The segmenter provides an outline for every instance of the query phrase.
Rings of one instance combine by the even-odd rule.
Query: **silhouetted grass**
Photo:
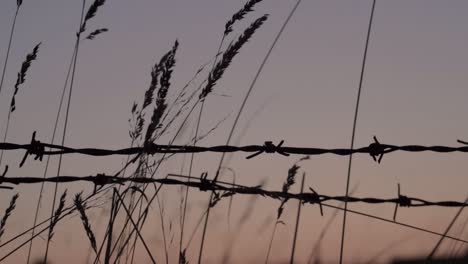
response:
[[[262,0],[248,0],[225,24],[218,50],[208,62],[200,66],[191,80],[179,90],[174,99],[171,93],[176,90],[172,85],[173,72],[176,68],[176,53],[179,48],[179,41],[175,41],[171,49],[164,54],[151,70],[149,87],[145,90],[142,103],[134,102],[131,108],[130,129],[130,145],[144,148],[132,160],[129,155],[122,168],[114,176],[133,178],[161,178],[160,167],[174,155],[165,153],[152,157],[143,150],[175,129],[176,131],[168,144],[172,145],[187,129],[188,120],[196,120],[196,131],[184,145],[196,146],[197,142],[215,131],[222,120],[203,135],[199,135],[204,104],[225,75],[239,53],[268,19],[267,13],[257,18],[224,47],[224,41],[234,30],[235,25],[246,18]],[[105,246],[104,263],[128,262],[133,263],[141,260],[135,257],[140,241],[152,262],[156,264],[156,251],[151,248],[143,238],[147,235],[142,231],[147,221],[151,207],[156,199],[161,227],[166,264],[175,259],[170,254],[175,232],[173,221],[167,214],[165,201],[159,195],[163,184],[135,182],[123,191],[103,183],[95,183],[94,193],[83,199],[82,193],[76,194],[72,206],[65,208],[67,191],[63,191],[56,209],[55,202],[58,187],[56,183],[50,218],[37,224],[42,192],[42,186],[39,195],[33,227],[1,246],[32,232],[29,240],[9,253],[2,260],[30,241],[29,255],[31,253],[32,241],[48,229],[47,246],[42,263],[46,263],[49,244],[54,235],[54,231],[61,220],[68,216],[73,217],[73,212],[78,212],[86,235],[95,255],[94,263],[99,263]],[[52,139],[53,143],[60,115],[65,110],[65,123],[62,138],[62,146],[65,141],[80,41],[85,39],[92,40],[109,29],[101,27],[87,33],[89,24],[104,4],[106,0],[94,0],[85,12],[85,1],[83,1],[82,13],[70,64],[62,95]],[[188,183],[184,193],[181,193],[180,206],[180,235],[177,258],[179,263],[189,263],[189,247],[204,219],[204,224],[198,258],[200,264],[203,259],[203,247],[209,225],[210,209],[215,207],[222,199],[229,198],[227,224],[229,229],[234,191],[210,189],[211,193],[209,203],[184,247],[184,227],[187,216],[187,205],[190,200]],[[302,158],[291,167],[281,190],[284,196],[279,195],[280,204],[276,213],[276,219],[269,242],[266,262],[268,264],[278,225],[286,224],[282,219],[291,188],[295,185],[297,174],[300,168],[297,163],[308,158]],[[102,241],[92,229],[87,211],[98,205],[110,206],[109,220]],[[18,74],[10,106],[4,139],[7,135],[10,115],[17,107],[16,97],[20,87],[24,84],[31,63],[37,58],[39,43],[26,58]],[[268,51],[243,101],[227,141],[229,142],[243,108],[263,67],[279,37],[298,6],[299,0],[294,7]],[[0,223],[0,239],[4,233],[7,222],[15,208],[18,193],[12,198]],[[8,61],[17,14],[23,1],[17,0],[17,8],[12,27],[0,85],[1,90]],[[239,233],[254,211],[254,201],[244,210],[234,230]],[[311,256],[319,256],[320,245],[331,223],[337,214],[335,213],[324,229],[312,250]],[[208,185],[217,183],[224,158],[224,152],[214,179],[210,180],[205,172],[199,181]],[[236,236],[228,244],[222,258],[223,262],[229,262],[231,253],[231,248],[236,240]],[[187,182],[192,179],[192,169],[196,164],[192,153],[188,173]],[[206,72],[206,76],[197,87],[192,87],[193,81]],[[300,233],[297,228],[294,235],[291,263],[294,259],[294,250],[297,237]],[[69,83],[68,101],[62,111],[62,103]],[[200,106],[198,115],[194,117],[193,112],[196,106]],[[231,169],[233,173],[232,186],[236,186],[235,172]],[[154,194],[148,190],[149,185],[155,188]],[[60,155],[57,177],[60,173],[61,159]],[[40,225],[42,229],[38,233],[34,232]],[[300,213],[298,213],[296,228],[298,227]],[[109,196],[109,190],[113,191],[111,200]],[[119,215],[122,208],[125,213]],[[198,189],[204,190],[201,184]],[[47,172],[48,160],[44,177]],[[1,165],[3,150],[0,159]]]
[[[91,228],[88,217],[87,216],[85,206],[86,206],[81,197],[81,193],[79,193],[75,195],[74,203],[80,215],[84,229],[88,238],[90,242],[91,248],[97,253],[96,239],[94,234]]]
[[[14,90],[11,101],[4,132],[3,138],[3,142],[5,142],[8,135],[10,124],[11,116],[12,112],[14,112],[16,108],[16,101],[15,99],[17,94],[19,90],[20,85],[24,84],[29,67],[30,69],[31,63],[35,60],[36,60],[39,48],[39,47],[41,43],[39,43],[33,48],[32,52],[26,55],[26,59],[25,60],[22,64],[21,68],[18,73],[16,82],[14,86]],[[1,165],[3,158],[4,151],[0,149],[0,165]]]
[[[5,231],[6,224],[8,219],[11,215],[16,206],[16,202],[19,196],[19,194],[16,194],[12,196],[9,206],[7,207],[3,216],[0,222],[0,240]]]
[[[281,220],[280,219],[284,211],[284,207],[288,199],[282,199],[280,205],[277,210],[277,214],[271,237],[269,242],[265,263],[268,263],[274,238],[277,230],[278,224],[284,224],[282,225],[286,224]],[[300,160],[297,162],[288,170],[288,174],[285,182],[283,183],[282,190],[284,193],[288,193],[288,192],[291,187],[291,186],[295,184],[295,178],[300,167],[297,164]]]
[[[50,227],[50,232],[48,238],[50,240],[51,240],[54,234],[54,228],[58,222],[61,215],[63,211],[65,205],[65,201],[67,193],[67,190],[65,190],[62,195],[60,199],[59,204],[52,219]]]

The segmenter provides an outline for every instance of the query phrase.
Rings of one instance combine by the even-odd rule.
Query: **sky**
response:
[[[381,143],[459,146],[457,139],[468,140],[467,106],[468,33],[467,0],[377,0],[362,89],[355,141],[357,147],[368,146],[375,135]],[[151,67],[171,48],[176,39],[180,43],[168,98],[173,98],[198,69],[216,54],[226,21],[243,5],[245,1],[213,0],[108,0],[88,25],[89,30],[105,27],[110,30],[90,41],[85,39],[80,46],[65,145],[80,147],[121,148],[130,146],[128,118],[133,101],[141,102],[149,84]],[[368,0],[312,0],[302,2],[275,47],[246,105],[234,134],[233,145],[244,145],[284,141],[287,146],[346,148],[350,145],[352,125],[368,23],[372,2]],[[28,143],[34,130],[41,141],[50,142],[56,113],[74,43],[82,2],[67,0],[24,1],[18,16],[5,82],[0,95],[0,131],[3,135],[16,75],[25,57],[37,43],[42,42],[40,49],[16,98],[17,109],[13,114],[7,142]],[[466,184],[467,158],[465,154],[411,153],[396,152],[386,155],[378,165],[367,155],[354,155],[350,184],[355,196],[391,198],[397,196],[397,183],[401,185],[403,194],[435,201],[444,200],[464,201],[467,195]],[[243,22],[234,26],[236,36],[256,18],[269,13],[268,20],[242,49],[206,101],[201,126],[202,134],[221,122],[217,129],[198,144],[205,146],[224,144],[243,98],[272,42],[296,1],[290,0],[263,0]],[[264,261],[279,202],[269,199],[235,196],[229,229],[227,222],[227,201],[223,201],[213,210],[206,242],[205,263],[218,263],[225,252],[231,251],[231,263]],[[437,236],[349,213],[344,254],[346,263],[367,261],[378,255],[377,262],[383,263],[396,256],[427,255],[438,241]],[[280,190],[289,169],[301,156],[262,155],[250,160],[240,153],[229,156],[226,166],[235,171],[237,183],[254,186],[264,181],[267,189]],[[341,195],[345,192],[348,158],[323,154],[301,163],[300,173],[306,172],[306,185],[324,194]],[[78,216],[67,220],[57,228],[50,255],[52,263],[84,263],[91,252]],[[31,226],[40,185],[15,187],[13,191],[0,191],[0,211],[7,207],[12,194],[18,192],[20,197],[2,241]],[[302,212],[296,258],[299,263],[305,263],[318,236],[335,211],[326,208],[322,218],[316,205],[305,205]],[[399,208],[397,221],[443,233],[458,209],[430,208]],[[63,158],[62,175],[82,176],[116,172],[124,161],[122,157],[94,158],[78,155],[68,155]],[[278,226],[270,259],[277,263],[289,260],[297,206],[297,202],[289,201],[286,206],[283,225]],[[161,199],[166,212],[165,221],[173,225],[169,262],[175,262],[178,248],[178,215],[181,191],[176,186],[162,190]],[[3,163],[10,166],[9,176],[42,176],[45,164],[29,159],[23,168],[17,167],[24,152],[6,152]],[[321,257],[332,264],[338,260],[342,218],[340,212],[322,242]],[[9,33],[17,2],[4,0],[0,4],[0,62],[5,59]],[[144,233],[159,259],[164,259],[157,204],[152,207],[151,221],[144,229]],[[208,198],[208,193],[191,192],[188,229],[193,230]],[[221,156],[216,154],[198,154],[192,175],[199,175],[206,170],[212,176]],[[349,208],[388,219],[393,217],[393,205],[350,204]],[[102,239],[109,206],[90,211],[91,225],[95,227],[98,239]],[[168,173],[187,173],[188,157],[179,155],[161,169],[161,177]],[[67,188],[71,198],[77,192],[91,193],[93,187],[88,184],[77,183],[60,185],[60,192]],[[48,184],[45,191],[41,220],[49,214],[54,185]],[[450,234],[457,237],[467,238],[462,226],[468,215],[463,212]],[[197,233],[188,251],[189,260],[196,261],[201,236]],[[20,250],[4,263],[26,262],[26,250]],[[43,255],[44,239],[36,239],[33,256]],[[185,143],[193,131],[195,120],[191,119],[187,130],[178,143]],[[250,204],[254,210],[245,225],[239,220]],[[445,240],[439,252],[449,253],[454,243]],[[149,261],[140,244],[138,255],[140,264]],[[56,174],[57,160],[53,158],[49,176]],[[198,85],[208,74],[203,71],[192,86]],[[166,144],[170,137],[164,137],[157,143]],[[300,186],[296,183],[291,190],[298,193]],[[0,249],[1,257],[12,248]]]

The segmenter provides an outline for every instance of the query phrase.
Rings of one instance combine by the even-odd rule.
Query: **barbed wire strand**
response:
[[[416,145],[404,145],[400,146],[396,145],[381,144],[374,135],[374,141],[366,147],[362,147],[353,149],[341,148],[324,148],[283,146],[283,139],[277,146],[271,141],[266,141],[261,145],[246,145],[242,146],[220,145],[206,147],[189,145],[169,145],[149,143],[142,147],[134,147],[119,149],[81,148],[76,148],[40,142],[35,137],[36,133],[34,132],[30,144],[20,144],[5,142],[0,142],[0,150],[27,150],[20,164],[21,167],[29,155],[35,155],[34,160],[42,160],[44,155],[78,154],[96,156],[125,155],[141,155],[142,153],[150,155],[159,154],[198,153],[206,152],[225,153],[240,152],[249,153],[253,153],[245,158],[250,159],[262,154],[279,154],[284,156],[295,155],[317,155],[332,154],[342,156],[348,156],[356,153],[361,154],[369,154],[375,162],[380,163],[384,155],[391,152],[400,151],[416,153],[421,152],[450,153],[458,152],[463,153],[468,153],[468,141],[456,140],[463,145],[458,147],[436,145],[432,146]]]
[[[307,203],[343,210],[343,208],[336,206],[324,203],[328,201],[336,201],[343,202],[346,200],[351,203],[361,202],[371,204],[377,204],[392,203],[399,206],[408,207],[443,206],[444,207],[461,207],[465,206],[465,202],[449,201],[443,201],[433,202],[418,198],[405,196],[400,194],[399,197],[386,199],[369,197],[365,198],[321,195],[314,191],[307,193],[290,193],[278,191],[271,191],[265,190],[258,186],[251,187],[219,181],[214,182],[205,178],[190,177],[192,181],[183,181],[168,177],[156,179],[146,178],[126,178],[111,176],[107,176],[103,174],[99,174],[95,176],[86,176],[82,177],[74,176],[62,176],[45,178],[35,177],[2,177],[2,183],[16,184],[33,184],[42,182],[63,183],[67,183],[83,181],[92,183],[96,185],[101,185],[124,184],[128,182],[141,183],[157,183],[165,185],[183,185],[193,188],[197,188],[203,191],[213,191],[217,193],[217,197],[223,198],[235,194],[258,195],[275,199],[295,199]],[[462,242],[468,243],[468,241],[407,224],[352,210],[348,210],[348,212],[399,225]],[[71,214],[75,208],[71,207],[59,218],[61,219]],[[37,236],[49,229],[47,227],[34,234]],[[12,251],[0,259],[4,259],[12,254]],[[12,241],[11,240],[0,245],[0,248]],[[21,245],[25,246],[29,240]],[[176,175],[167,175],[171,177]],[[17,247],[15,251],[21,248]],[[49,220],[45,220],[42,224]],[[25,234],[29,233],[26,230]]]
[[[423,207],[430,206],[453,207],[464,207],[466,202],[452,201],[430,201],[416,197],[412,197],[400,194],[395,198],[356,197],[348,196],[332,196],[319,194],[310,187],[311,192],[297,193],[293,193],[278,191],[271,191],[265,190],[258,186],[251,187],[219,181],[215,182],[204,177],[203,178],[189,177],[193,180],[199,180],[197,181],[186,182],[170,178],[151,178],[139,177],[127,178],[112,176],[108,176],[104,174],[98,174],[94,176],[62,176],[42,178],[40,177],[6,177],[0,178],[0,183],[5,184],[5,183],[17,185],[22,184],[33,184],[45,182],[54,183],[89,182],[98,186],[102,186],[112,184],[124,184],[129,182],[138,183],[156,183],[168,185],[185,185],[193,188],[197,188],[201,191],[210,191],[230,193],[230,195],[239,194],[245,194],[266,196],[277,199],[298,199],[305,203],[317,204],[319,205],[324,202],[333,201],[343,202],[347,200],[352,203],[360,202],[371,204],[377,204],[390,203],[398,205],[400,207]]]

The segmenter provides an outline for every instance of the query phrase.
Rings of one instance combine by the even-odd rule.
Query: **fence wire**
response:
[[[412,152],[422,152],[451,153],[455,152],[468,153],[468,142],[457,140],[462,146],[455,147],[449,146],[442,146],[404,145],[400,146],[396,145],[381,144],[374,135],[374,142],[365,147],[353,149],[337,148],[319,148],[299,147],[283,146],[284,142],[283,139],[279,144],[275,144],[271,141],[266,141],[261,145],[249,145],[241,146],[221,145],[206,147],[200,146],[178,145],[168,145],[152,143],[148,143],[142,147],[135,147],[112,150],[110,149],[88,148],[75,148],[41,142],[35,139],[36,133],[34,131],[30,144],[20,144],[4,142],[0,144],[0,150],[27,150],[20,164],[21,167],[29,155],[35,155],[35,160],[42,160],[44,155],[79,154],[94,156],[127,155],[137,155],[145,154],[152,155],[162,153],[169,153],[173,154],[182,153],[200,153],[204,152],[227,153],[238,152],[251,153],[245,158],[250,159],[256,156],[267,153],[270,154],[276,153],[284,156],[288,156],[292,154],[299,155],[315,155],[332,154],[345,156],[357,153],[365,154],[369,154],[375,162],[380,163],[385,154],[397,151]]]
[[[16,185],[23,184],[32,184],[44,182],[56,183],[89,182],[100,188],[106,185],[115,184],[135,183],[146,184],[156,183],[164,185],[175,185],[186,186],[192,188],[196,188],[202,191],[212,191],[217,193],[215,200],[219,201],[222,198],[238,194],[253,195],[258,195],[275,199],[286,200],[295,199],[307,203],[320,205],[324,202],[334,201],[341,202],[347,201],[352,203],[382,204],[387,203],[394,204],[401,207],[425,207],[429,206],[450,207],[463,207],[467,204],[457,201],[429,201],[424,199],[402,195],[398,185],[398,194],[396,198],[357,197],[349,196],[332,196],[317,193],[313,188],[309,187],[309,192],[294,193],[290,192],[265,190],[261,185],[252,187],[219,181],[215,181],[207,179],[207,173],[203,173],[200,178],[169,174],[170,177],[161,178],[127,177],[110,176],[103,174],[99,174],[92,176],[63,176],[43,178],[37,177],[10,177],[4,176],[0,178],[0,184],[12,184]],[[187,178],[186,182],[175,177],[182,178]],[[14,188],[10,186],[1,186],[4,188]]]

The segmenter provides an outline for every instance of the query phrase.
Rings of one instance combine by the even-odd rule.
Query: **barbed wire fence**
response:
[[[262,185],[254,186],[247,186],[219,181],[216,176],[210,181],[207,173],[203,173],[199,178],[188,176],[170,174],[163,178],[131,177],[123,177],[119,172],[114,175],[99,174],[88,176],[70,176],[42,177],[8,176],[8,165],[0,175],[0,189],[12,189],[19,184],[34,184],[47,182],[59,183],[87,182],[94,185],[94,191],[85,201],[95,196],[100,191],[114,188],[128,183],[169,185],[184,186],[204,192],[210,191],[212,194],[208,209],[217,205],[222,199],[238,195],[254,195],[282,201],[282,205],[288,200],[297,200],[304,204],[318,205],[322,216],[324,206],[398,225],[439,236],[441,239],[446,238],[459,242],[468,243],[468,241],[448,235],[447,232],[440,233],[396,221],[398,207],[456,207],[462,209],[466,206],[466,202],[454,201],[430,201],[420,198],[403,195],[398,184],[396,198],[356,197],[351,195],[337,196],[326,195],[318,192],[310,186],[306,192],[292,193],[287,190],[277,191],[265,190]],[[350,156],[354,154],[367,154],[376,162],[381,163],[384,155],[398,151],[409,152],[468,153],[468,141],[457,140],[462,146],[445,146],[397,145],[381,144],[374,136],[374,141],[365,147],[353,148],[353,142],[350,148],[316,148],[283,146],[284,140],[276,144],[271,141],[266,141],[261,144],[241,146],[222,145],[205,147],[192,145],[163,145],[145,141],[144,146],[120,149],[75,148],[41,142],[36,139],[35,131],[29,144],[20,144],[5,142],[0,143],[0,150],[12,151],[24,150],[25,154],[19,162],[21,168],[30,156],[34,156],[34,160],[42,161],[44,156],[48,156],[68,154],[77,154],[95,156],[106,156],[119,155],[134,156],[130,163],[136,162],[138,158],[145,155],[164,154],[178,154],[212,152],[219,153],[231,153],[235,152],[246,153],[246,158],[251,159],[261,155],[271,155],[276,154],[285,156],[294,155],[323,155],[327,154],[343,156]],[[50,229],[52,224],[76,212],[76,204],[64,209],[61,215],[55,215],[56,219],[49,218],[18,235],[1,244],[0,249],[40,226],[47,226],[31,236],[32,237],[5,255],[0,257],[0,261],[5,259],[44,232]],[[392,220],[329,204],[328,202],[362,203],[369,204],[394,204],[395,208]],[[122,205],[140,238],[146,247],[144,240],[139,233],[140,216],[137,223],[133,222],[132,217],[133,211],[129,212],[117,191],[119,201],[117,205]],[[159,190],[158,188],[148,205],[153,200]],[[155,264],[151,252],[147,252]],[[342,246],[340,257],[341,262],[343,248]],[[111,206],[115,206],[113,197]],[[113,231],[106,231],[106,236]],[[361,75],[361,87],[363,74],[363,69]],[[113,212],[111,208],[111,221]],[[343,223],[343,235],[345,226]]]
[[[390,198],[343,196],[336,196],[321,194],[311,187],[306,192],[294,193],[287,191],[273,191],[264,189],[262,185],[254,186],[247,186],[209,179],[207,173],[203,173],[199,178],[184,175],[170,174],[163,178],[131,177],[121,177],[118,173],[114,175],[101,174],[84,176],[62,176],[52,177],[8,176],[8,166],[5,167],[0,177],[0,189],[12,189],[19,184],[58,183],[87,182],[94,185],[94,191],[91,197],[104,188],[124,185],[128,183],[145,184],[153,184],[183,186],[203,192],[210,191],[214,194],[209,206],[214,207],[220,200],[237,195],[255,195],[283,201],[297,200],[304,204],[318,205],[323,216],[323,207],[327,207],[342,210],[343,208],[327,203],[332,202],[363,203],[368,204],[394,204],[395,208],[392,220],[352,210],[347,209],[348,212],[432,234],[459,242],[468,243],[466,240],[415,226],[396,221],[398,207],[428,207],[432,206],[465,208],[467,202],[453,201],[430,201],[420,198],[401,194],[399,183],[396,197]],[[426,151],[438,153],[468,152],[468,143],[461,140],[456,141],[462,145],[457,147],[452,146],[393,145],[380,143],[375,136],[368,146],[354,149],[336,148],[317,148],[284,146],[284,140],[275,145],[272,141],[267,141],[260,145],[231,146],[227,145],[210,146],[208,147],[188,145],[165,145],[149,143],[142,147],[136,147],[120,149],[76,148],[65,146],[43,143],[36,139],[36,132],[34,132],[29,144],[19,144],[6,142],[0,143],[0,150],[12,151],[25,150],[25,153],[18,166],[23,166],[29,156],[33,155],[35,160],[41,161],[44,156],[49,156],[65,154],[77,154],[94,156],[133,155],[135,160],[141,155],[200,153],[204,152],[227,153],[238,152],[247,154],[246,158],[251,159],[259,155],[269,155],[274,154],[286,156],[293,155],[324,155],[328,154],[344,156],[355,154],[367,154],[376,162],[381,163],[384,155],[395,151],[414,152],[422,152]],[[9,244],[28,232],[28,230],[0,245],[0,248]],[[0,261],[6,258],[18,250],[30,240],[28,240],[0,259]],[[72,213],[77,208],[72,205],[60,219]],[[36,237],[49,228],[47,227],[35,234]],[[48,220],[37,224],[34,228],[45,224]]]

